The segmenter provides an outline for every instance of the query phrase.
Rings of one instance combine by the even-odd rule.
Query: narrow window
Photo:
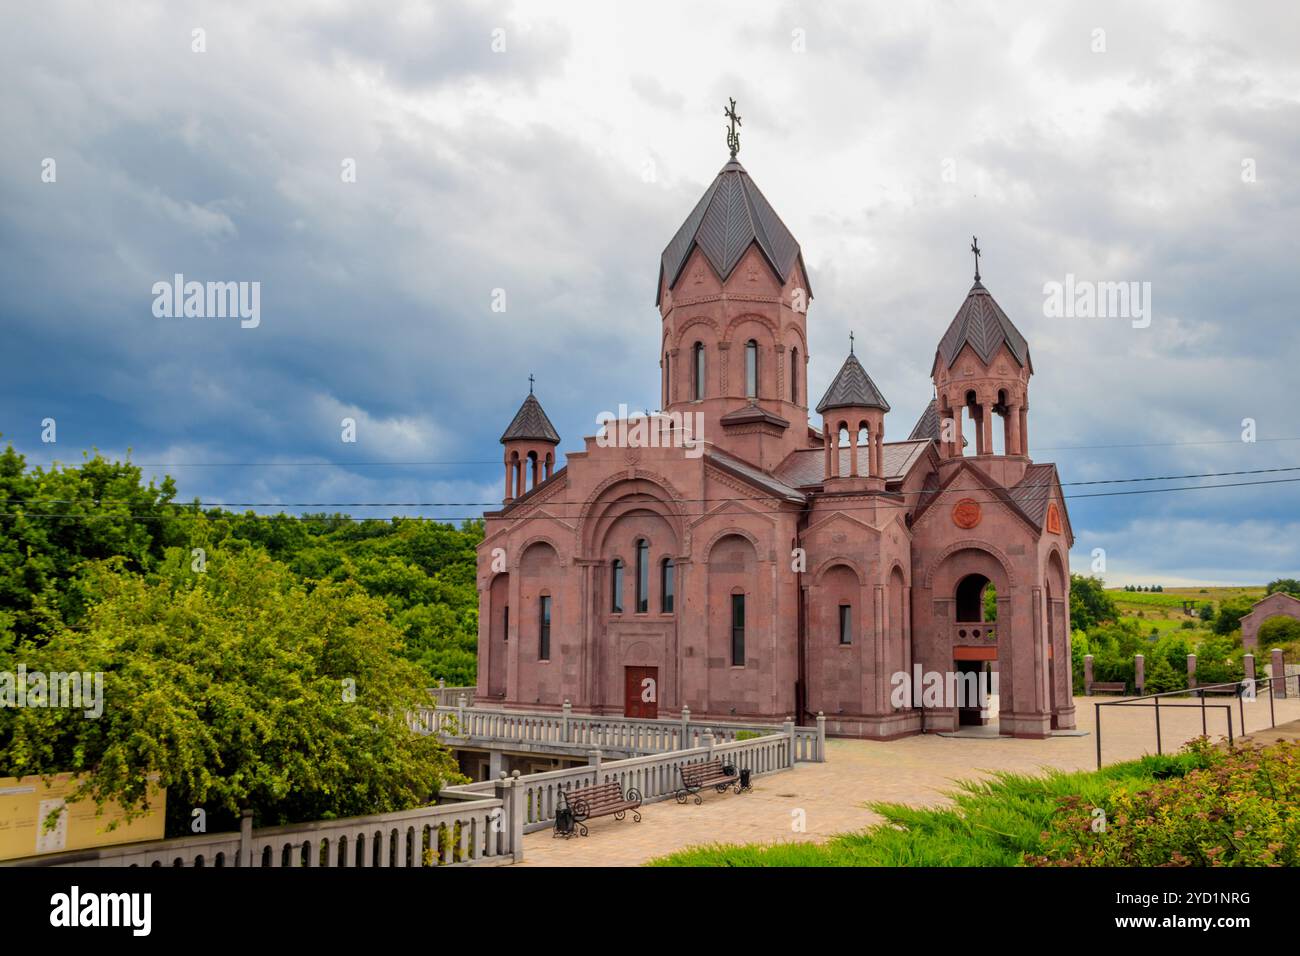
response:
[[[543,594],[540,598],[539,615],[539,660],[550,660],[551,605],[552,597]]]
[[[616,558],[612,564],[612,588],[611,609],[612,613],[622,613],[623,609],[622,601],[623,583],[623,562]]]
[[[675,569],[675,562],[670,558],[665,558],[661,563],[661,613],[674,613]]]
[[[852,644],[852,621],[851,606],[847,604],[841,604],[839,607],[839,644]]]
[[[791,350],[790,387],[790,402],[797,404],[799,400],[798,384],[799,380],[798,351],[797,348]]]
[[[745,595],[735,593],[732,597],[731,614],[731,650],[733,666],[744,666],[745,662]]]
[[[509,607],[507,605],[503,607],[503,626],[504,640],[508,643],[509,635]]]
[[[639,539],[636,546],[636,613],[647,613],[649,605],[649,545],[645,539]]]
[[[671,357],[669,353],[665,353],[664,359],[665,377],[665,399],[666,403],[671,403],[673,398],[672,394]]]
[[[698,342],[693,346],[692,395],[692,400],[700,400],[704,398],[705,386],[705,349],[703,343]]]
[[[746,345],[745,371],[746,391],[746,397],[756,398],[758,394],[758,343],[754,340],[750,340]]]

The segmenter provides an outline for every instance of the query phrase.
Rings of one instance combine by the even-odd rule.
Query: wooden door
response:
[[[656,667],[637,666],[626,666],[625,671],[625,717],[655,719],[658,715],[658,696],[659,687]]]

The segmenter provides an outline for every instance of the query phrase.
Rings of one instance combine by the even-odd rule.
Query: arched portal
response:
[[[951,657],[925,664],[927,671],[939,664],[945,672],[944,711],[957,718],[958,725],[988,726],[996,713],[1012,711],[1007,684],[1011,669],[1012,643],[1010,606],[1013,592],[1008,572],[999,556],[973,542],[969,546],[958,548],[944,558],[929,576],[934,604],[932,621],[947,631],[945,644],[951,647]],[[991,590],[997,593],[997,615],[986,614],[985,599]]]

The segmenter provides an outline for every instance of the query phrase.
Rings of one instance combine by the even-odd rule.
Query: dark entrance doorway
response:
[[[655,719],[658,715],[658,688],[657,667],[641,666],[626,666],[625,671],[625,717]]]

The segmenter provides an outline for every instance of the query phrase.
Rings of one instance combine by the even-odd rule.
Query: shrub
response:
[[[1268,648],[1294,643],[1300,640],[1300,620],[1283,616],[1269,618],[1260,626],[1258,635],[1261,648]]]
[[[1300,745],[1285,741],[1263,749],[1235,748],[1223,752],[1202,738],[1184,748],[1203,765],[1178,780],[1158,780],[1152,783],[1120,783],[1098,801],[1077,796],[1065,797],[1042,837],[1042,853],[1026,853],[1025,862],[1032,865],[1081,866],[1295,866],[1300,860]],[[1096,808],[1104,810],[1105,827],[1096,827]]]

